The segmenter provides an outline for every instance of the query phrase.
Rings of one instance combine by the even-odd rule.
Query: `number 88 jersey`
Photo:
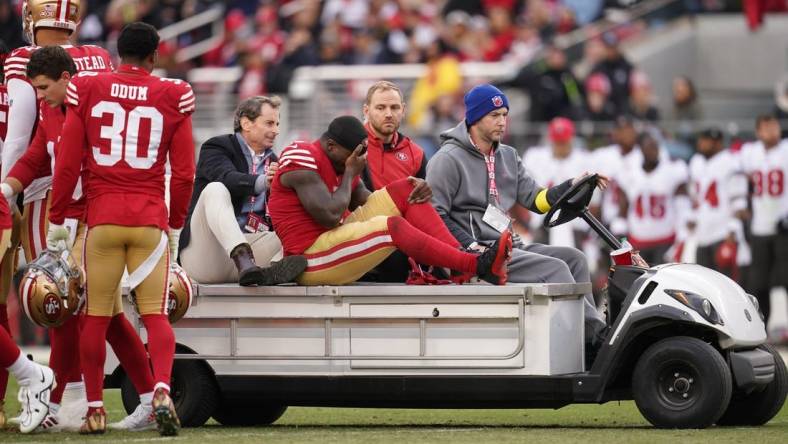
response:
[[[64,193],[69,196],[74,173],[79,171],[79,161],[84,154],[86,170],[87,223],[89,227],[102,224],[112,224],[124,226],[157,226],[166,231],[168,223],[173,229],[182,227],[190,197],[194,171],[194,148],[190,116],[195,108],[195,99],[191,87],[184,81],[159,78],[136,66],[122,64],[115,73],[79,73],[67,87],[66,103],[68,107],[56,166],[50,222],[61,223]],[[171,199],[169,219],[165,199],[165,165],[169,156],[172,174],[170,190]]]
[[[742,169],[749,177],[752,184],[752,217],[751,230],[754,235],[761,236],[776,234],[778,221],[783,217],[788,216],[788,193],[786,189],[788,177],[788,139],[782,141],[776,146],[767,150],[761,141],[746,144],[741,148],[740,157]]]

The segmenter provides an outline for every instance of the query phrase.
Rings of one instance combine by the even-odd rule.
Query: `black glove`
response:
[[[779,234],[788,234],[788,216],[784,217],[778,221],[777,226],[777,230]]]

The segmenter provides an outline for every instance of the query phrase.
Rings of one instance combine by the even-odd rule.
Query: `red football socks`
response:
[[[105,341],[107,336],[107,330],[111,320],[110,316],[98,316],[86,315],[85,317],[80,336],[80,356],[82,371],[84,377],[88,402],[102,402],[103,396],[104,364],[106,357]]]
[[[402,215],[408,222],[419,230],[438,240],[455,248],[459,248],[460,244],[448,230],[441,218],[429,202],[417,204],[412,204],[408,202],[408,198],[414,187],[407,179],[402,179],[386,186],[386,190],[399,210]]]
[[[141,316],[144,326],[147,331],[148,343],[148,350],[153,368],[154,381],[157,383],[164,383],[169,387],[175,348],[175,338],[172,328],[166,315],[162,314],[156,314],[154,315],[145,315]]]
[[[138,394],[152,392],[154,383],[153,376],[147,354],[141,339],[123,313],[113,316],[109,325],[106,338],[135,388]]]
[[[9,340],[13,343],[10,334],[10,327],[7,312],[7,308],[5,304],[0,304],[0,330],[4,330]],[[8,380],[8,373],[6,369],[7,365],[0,365],[0,400],[3,400],[6,392]],[[11,363],[11,364],[15,361],[17,356],[15,356]],[[0,350],[0,355],[4,355],[4,352]],[[5,363],[5,358],[1,361]]]
[[[3,329],[0,329],[0,368],[6,369],[15,363],[20,356],[21,352],[13,340],[8,332]],[[6,380],[7,378],[7,371],[6,373]]]
[[[389,232],[396,247],[419,263],[433,266],[444,267],[463,272],[476,272],[476,255],[463,252],[419,230],[402,217],[389,217],[387,221]]]
[[[51,347],[50,360],[50,366],[54,371],[57,382],[57,386],[53,390],[50,398],[51,402],[60,404],[67,383],[76,382],[82,382],[79,351],[80,331],[80,320],[78,315],[74,315],[69,318],[59,327],[49,329],[49,334]]]

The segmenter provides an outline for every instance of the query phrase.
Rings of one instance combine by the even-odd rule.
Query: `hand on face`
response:
[[[345,171],[350,173],[354,176],[361,174],[366,166],[366,159],[367,155],[366,151],[366,147],[364,144],[360,144],[351,154],[345,161]]]

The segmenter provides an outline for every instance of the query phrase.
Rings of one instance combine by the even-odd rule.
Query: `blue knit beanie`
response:
[[[482,84],[473,88],[465,95],[464,100],[466,110],[465,115],[466,123],[469,127],[489,113],[500,108],[509,108],[508,100],[504,93],[494,86],[489,84]]]

